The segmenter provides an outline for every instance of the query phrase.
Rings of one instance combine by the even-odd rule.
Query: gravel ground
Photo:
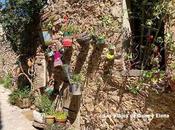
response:
[[[10,93],[11,92],[7,89],[3,88],[2,84],[1,86],[0,84],[0,130],[37,130],[32,126],[32,122],[27,119],[26,118],[23,114],[22,115],[23,110],[15,106],[10,105],[8,102],[8,96]]]

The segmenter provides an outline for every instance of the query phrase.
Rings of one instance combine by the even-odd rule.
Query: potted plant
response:
[[[110,45],[108,51],[106,55],[106,58],[109,60],[113,60],[115,58],[115,54],[114,53],[115,47],[112,45]]]
[[[45,115],[44,118],[46,123],[50,124],[50,123],[54,122],[54,116],[53,118],[54,112],[54,111],[52,107],[52,102],[47,95],[42,95],[38,97],[35,99],[35,106],[36,106],[38,110],[37,114],[36,112],[32,114],[34,114],[39,115],[37,116],[34,115],[33,118],[34,116],[34,120],[38,121],[39,120],[40,122],[43,116],[44,115]]]
[[[99,35],[97,38],[97,43],[95,44],[105,44],[105,36],[103,35]]]
[[[18,89],[14,91],[9,95],[9,102],[13,105],[15,105],[21,108],[29,108],[32,104],[33,97],[29,94],[30,92],[27,88],[26,90],[24,89],[25,90],[21,89],[23,90]]]
[[[73,36],[71,36],[79,31],[78,27],[76,27],[76,26],[72,24],[69,24],[61,27],[61,32],[62,32],[64,37],[62,41],[63,46],[66,47],[71,47],[73,43]]]
[[[57,123],[61,123],[65,124],[67,120],[68,114],[67,112],[61,111],[60,112],[56,112],[55,114],[55,118]]]
[[[55,112],[53,108],[51,106],[50,110],[45,113],[45,120],[46,124],[50,125],[54,124],[55,120],[55,115],[54,117]]]
[[[80,74],[75,74],[73,75],[72,76],[70,82],[70,91],[71,91],[73,95],[81,95],[81,86],[83,78],[84,77]]]

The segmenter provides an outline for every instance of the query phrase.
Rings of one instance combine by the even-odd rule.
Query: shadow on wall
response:
[[[69,108],[70,110],[69,111],[69,115],[71,115],[71,117],[69,117],[70,123],[73,124],[77,118],[80,107],[81,100],[81,96],[79,96],[73,95],[70,102]]]
[[[85,44],[81,45],[80,43],[81,47],[80,52],[77,58],[76,64],[75,67],[74,73],[80,73],[81,70],[86,60],[87,55],[88,57],[89,48],[89,44]]]
[[[173,93],[164,93],[160,95],[158,95],[154,93],[150,93],[148,98],[147,99],[145,104],[145,108],[144,110],[145,112],[148,108],[153,110],[154,112],[154,116],[156,116],[157,117],[153,119],[150,124],[149,127],[150,130],[171,130],[175,128],[175,104],[174,106],[175,100],[175,94]],[[166,117],[166,115],[169,115],[169,117]],[[156,114],[157,112],[157,116]]]
[[[89,74],[93,74],[93,73],[98,67],[100,63],[101,59],[101,55],[105,46],[103,45],[105,44],[101,45],[95,45],[94,43],[94,49],[93,47],[92,55],[91,55],[89,60],[88,63],[87,73],[87,77],[91,75]]]

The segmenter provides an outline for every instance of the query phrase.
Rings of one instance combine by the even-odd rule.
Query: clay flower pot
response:
[[[57,114],[56,112],[55,119],[57,123],[65,124],[67,120],[68,114],[67,112],[58,112]]]
[[[66,47],[71,47],[73,43],[72,39],[68,38],[64,38],[63,41],[63,46]]]
[[[46,115],[48,116],[45,116],[45,120],[46,124],[50,125],[54,124],[55,120],[55,117],[50,115]]]

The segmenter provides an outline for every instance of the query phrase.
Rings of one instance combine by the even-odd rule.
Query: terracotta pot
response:
[[[54,124],[55,120],[55,117],[53,116],[47,115],[45,118],[46,125],[47,124],[51,125]]]
[[[67,118],[65,119],[57,119],[56,117],[56,122],[59,123],[65,124],[67,120]]]

